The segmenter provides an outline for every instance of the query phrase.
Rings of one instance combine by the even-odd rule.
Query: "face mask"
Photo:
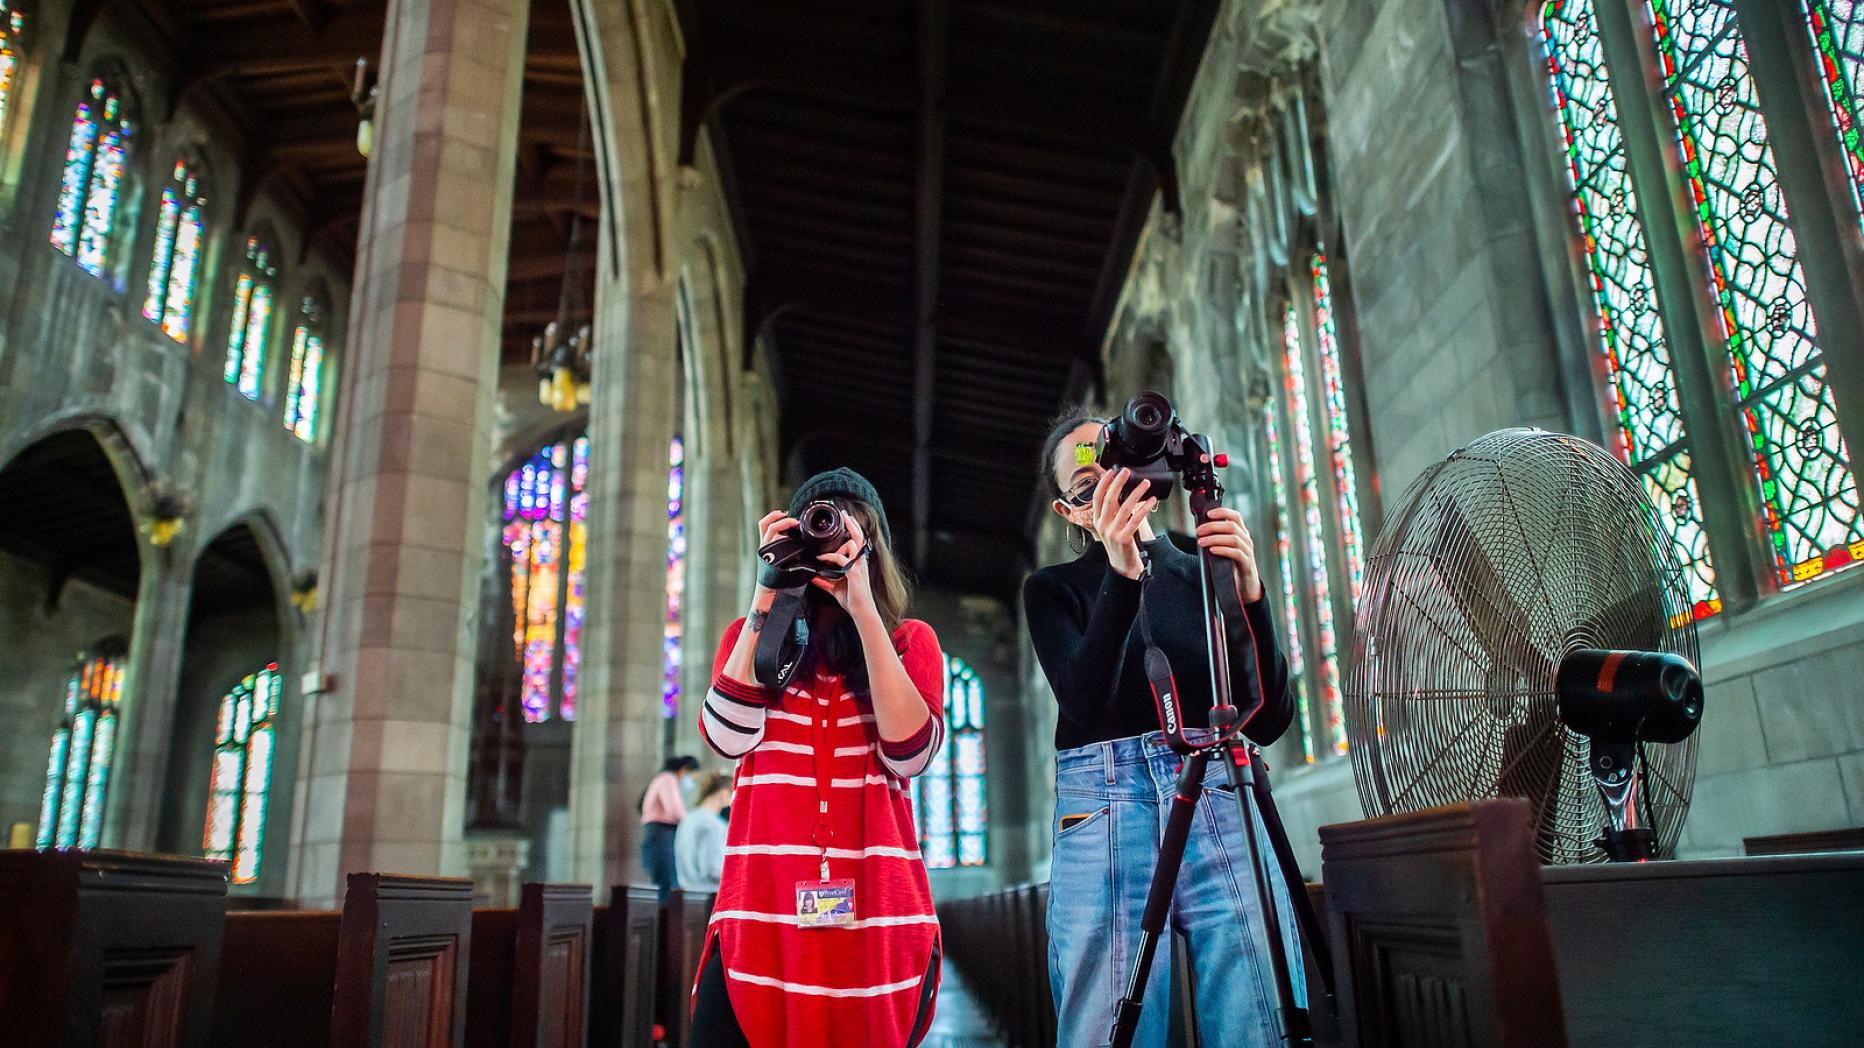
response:
[[[680,791],[684,802],[690,804],[693,800],[697,790],[697,783],[692,777],[685,777],[680,780]]]

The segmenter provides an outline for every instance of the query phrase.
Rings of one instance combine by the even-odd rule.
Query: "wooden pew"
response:
[[[1864,851],[1835,854],[1546,868],[1543,877],[1570,1043],[1576,1046],[1687,1046],[1703,1048],[1763,1043],[1808,1048],[1858,1044],[1864,1016]]]
[[[1506,798],[1320,828],[1323,873],[1342,1014],[1342,1042],[1367,1048],[1428,1045],[1557,1048],[1566,1044],[1559,983],[1534,840],[1531,808],[1524,799]]]
[[[472,929],[472,882],[466,879],[357,873],[349,875],[340,925],[336,984],[332,1013],[331,1048],[374,1048],[398,1044],[428,1048],[464,1048],[468,972]]]
[[[519,908],[474,909],[468,991],[466,1044],[470,1048],[581,1048],[588,1043],[587,1023],[593,910],[587,885],[552,885],[524,884]]]
[[[674,1048],[682,1048],[686,1043],[691,997],[706,939],[707,928],[715,896],[711,894],[691,893],[675,889],[662,904],[660,973],[658,1020],[665,1031],[666,1043]]]
[[[634,1048],[651,1044],[659,985],[658,973],[660,926],[658,894],[655,888],[614,886],[608,906],[598,909],[594,920],[595,970],[593,975],[591,1048]]]
[[[341,914],[333,910],[228,913],[220,957],[218,987],[214,1002],[211,1043],[216,1048],[246,1048],[262,1044],[272,1048],[329,1048]]]
[[[203,1048],[207,1045],[225,909],[226,865],[202,860],[104,851],[16,851],[0,851],[0,1041],[37,1048]]]
[[[1767,856],[1864,850],[1864,826],[1839,829],[1744,838],[1743,851],[1746,856]]]

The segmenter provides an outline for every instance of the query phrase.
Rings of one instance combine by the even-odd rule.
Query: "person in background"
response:
[[[729,773],[717,772],[707,776],[698,789],[696,805],[681,822],[675,837],[674,848],[679,887],[688,892],[717,893],[724,864],[727,822],[723,813],[733,798],[733,779]]]
[[[650,781],[640,803],[642,828],[641,859],[644,869],[659,889],[662,898],[678,886],[674,841],[677,829],[687,814],[685,795],[699,769],[699,761],[689,754],[668,758],[661,771]]]

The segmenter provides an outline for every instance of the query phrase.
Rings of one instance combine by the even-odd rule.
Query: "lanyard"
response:
[[[825,703],[817,698],[815,702],[815,715],[812,719],[815,778],[818,806],[817,820],[812,835],[812,843],[822,850],[821,861],[821,879],[825,881],[829,878],[827,850],[834,835],[829,816],[829,798],[831,794],[834,756],[833,739],[833,712],[841,693],[838,682],[836,695]],[[818,684],[823,678],[817,677]]]

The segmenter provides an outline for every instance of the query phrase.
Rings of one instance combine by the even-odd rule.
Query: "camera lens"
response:
[[[1124,446],[1123,450],[1133,461],[1149,461],[1162,453],[1173,413],[1169,401],[1158,392],[1146,391],[1130,398],[1119,421],[1118,439]]]
[[[840,545],[848,539],[841,512],[834,503],[826,501],[816,501],[805,507],[799,517],[799,529],[805,541],[819,550],[830,549]]]

